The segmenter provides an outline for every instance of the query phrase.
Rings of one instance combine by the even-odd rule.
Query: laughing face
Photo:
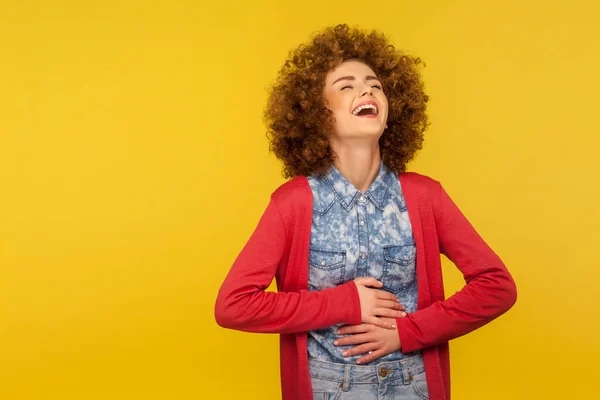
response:
[[[386,126],[388,111],[388,102],[381,83],[372,69],[364,63],[357,61],[346,61],[326,75],[324,94],[327,107],[332,111],[335,121],[333,136],[338,140],[353,139],[378,139],[382,134]]]

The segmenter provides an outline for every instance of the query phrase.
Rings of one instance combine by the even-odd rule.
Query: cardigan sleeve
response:
[[[459,269],[463,274],[466,284],[460,291],[443,301],[438,301],[423,309],[410,314],[405,319],[397,319],[402,351],[406,353],[436,345],[466,334],[488,323],[508,310],[516,301],[516,284],[501,260],[483,240],[451,199],[439,183],[435,193],[433,203],[435,226],[438,236],[440,252],[448,257]]]
[[[215,306],[215,317],[218,324],[223,327],[251,332],[276,333],[294,333],[318,329],[340,323],[357,324],[361,321],[360,305],[357,288],[353,281],[331,288],[319,291],[270,292],[266,291],[280,267],[285,254],[289,254],[291,242],[287,235],[283,220],[275,202],[272,198],[258,225],[231,268],[219,291]]]

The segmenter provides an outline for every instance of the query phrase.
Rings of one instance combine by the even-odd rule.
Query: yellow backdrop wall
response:
[[[597,383],[600,352],[597,289],[600,273],[598,227],[600,223],[597,149],[600,145],[597,96],[600,92],[597,18],[600,8],[594,1],[382,1],[215,1],[3,1],[0,7],[0,392],[0,399],[279,399],[277,335],[256,335],[224,330],[215,325],[212,308],[219,285],[256,224],[272,192],[282,181],[279,163],[269,154],[261,117],[268,87],[289,51],[323,26],[340,23],[383,30],[397,46],[425,59],[424,75],[429,95],[431,124],[424,149],[409,169],[438,178],[479,231],[505,261],[519,285],[519,303],[503,318],[451,344],[454,399],[591,399]],[[448,294],[462,286],[461,276],[450,263],[444,266]]]

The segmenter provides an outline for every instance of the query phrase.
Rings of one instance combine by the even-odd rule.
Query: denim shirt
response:
[[[359,277],[374,277],[384,283],[383,289],[396,295],[408,314],[417,310],[416,248],[404,198],[398,176],[381,163],[379,172],[375,180],[364,194],[357,190],[333,165],[324,175],[308,177],[308,181],[313,195],[313,212],[309,256],[309,291],[334,287]],[[308,335],[308,353],[311,358],[330,362],[354,364],[360,356],[342,357],[342,351],[354,346],[334,346],[333,341],[337,338],[336,331],[341,325],[335,325],[322,329],[310,331]],[[373,363],[398,360],[420,353],[403,354],[397,351],[377,359]]]

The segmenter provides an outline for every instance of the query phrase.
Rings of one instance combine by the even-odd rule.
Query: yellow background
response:
[[[0,1],[0,10],[0,399],[278,399],[279,388],[277,336],[240,333],[219,328],[213,320],[213,304],[219,285],[256,224],[272,192],[282,181],[279,164],[269,152],[261,118],[268,88],[289,51],[323,26],[342,22],[385,31],[397,46],[423,58],[431,121],[424,149],[409,168],[439,179],[479,231],[504,260],[518,283],[519,303],[501,319],[451,344],[454,399],[585,399],[597,392],[600,351],[598,311],[600,196],[598,171],[600,69],[598,16],[600,8],[595,1],[339,1],[105,1]],[[448,294],[461,288],[461,276],[449,262],[444,270]]]

